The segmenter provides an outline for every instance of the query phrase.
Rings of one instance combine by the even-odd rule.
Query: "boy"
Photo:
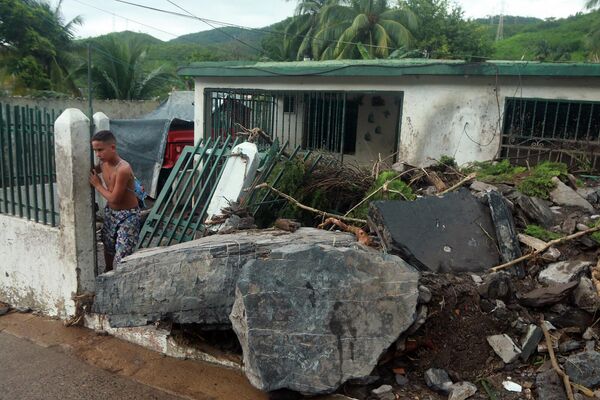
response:
[[[91,140],[93,150],[100,163],[90,172],[89,183],[108,201],[104,211],[104,221],[102,231],[102,241],[104,245],[104,254],[107,272],[113,269],[113,264],[117,264],[126,256],[132,254],[138,241],[141,224],[138,200],[134,191],[134,175],[130,164],[119,157],[116,148],[116,139],[111,131],[103,130],[94,134]],[[98,173],[102,174],[105,186],[101,183]]]

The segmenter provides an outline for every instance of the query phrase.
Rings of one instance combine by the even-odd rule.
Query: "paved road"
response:
[[[0,399],[5,400],[72,400],[140,399],[149,400],[181,400],[181,398],[138,383],[87,364],[68,354],[52,348],[45,348],[28,341],[0,332]]]

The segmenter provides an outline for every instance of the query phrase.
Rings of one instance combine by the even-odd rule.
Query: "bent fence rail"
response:
[[[37,222],[53,226],[57,225],[59,216],[58,212],[56,190],[56,173],[54,143],[54,121],[59,114],[52,110],[7,105],[0,104],[0,214],[6,214],[28,219]]]

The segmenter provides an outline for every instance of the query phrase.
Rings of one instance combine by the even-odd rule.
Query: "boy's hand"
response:
[[[98,175],[94,169],[93,168],[89,176],[89,182],[91,186],[95,188],[101,184],[100,177],[99,179]]]

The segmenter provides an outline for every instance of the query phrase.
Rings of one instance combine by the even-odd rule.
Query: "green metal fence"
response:
[[[54,122],[59,113],[51,110],[0,104],[0,213],[17,216],[56,227],[58,220],[58,210],[56,196],[56,174],[54,148]]]

